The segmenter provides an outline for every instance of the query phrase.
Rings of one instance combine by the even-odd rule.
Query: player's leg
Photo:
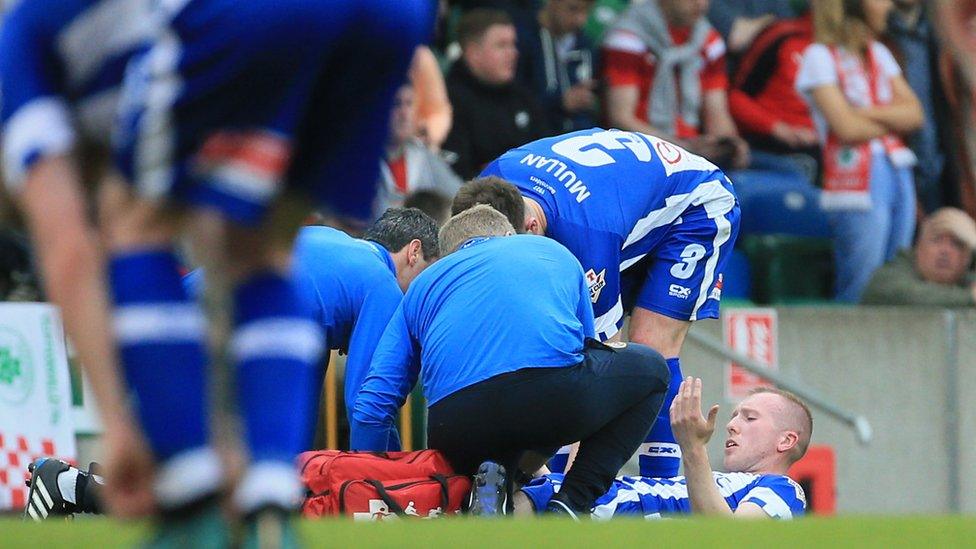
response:
[[[692,322],[672,318],[635,305],[631,315],[629,329],[629,341],[650,346],[666,357],[671,379],[664,403],[652,428],[639,451],[640,472],[642,476],[670,477],[678,475],[680,463],[680,450],[672,432],[668,415],[671,403],[683,378],[679,356],[681,347]]]
[[[637,298],[630,322],[630,340],[650,345],[666,357],[671,378],[666,400],[649,434],[638,454],[641,475],[651,477],[670,477],[678,474],[681,454],[670,427],[669,408],[683,377],[679,356],[684,340],[693,321],[704,318],[717,318],[724,266],[738,233],[739,207],[731,204],[727,211],[714,211],[707,205],[692,208],[682,215],[682,223],[670,228],[668,234],[652,253],[654,257],[648,268],[647,277]]]
[[[665,398],[669,377],[666,364],[660,353],[641,345],[627,344],[622,348],[607,349],[601,346],[588,348],[585,352],[582,376],[577,382],[584,388],[573,397],[573,387],[567,391],[567,402],[561,415],[566,422],[579,425],[579,430],[569,434],[573,440],[580,440],[579,450],[558,494],[552,499],[558,501],[557,505],[577,513],[587,513],[596,500],[609,489],[616,474],[645,438]],[[607,406],[608,402],[616,402],[618,406]]]
[[[115,323],[122,363],[149,443],[159,464],[155,482],[157,499],[162,519],[156,541],[176,543],[187,537],[199,538],[198,543],[226,544],[230,534],[216,500],[224,484],[224,466],[210,440],[210,415],[208,387],[207,323],[202,308],[186,291],[181,278],[183,266],[174,242],[185,220],[175,215],[177,206],[190,202],[194,171],[206,168],[206,158],[194,157],[199,128],[210,120],[198,111],[186,110],[193,98],[207,91],[193,76],[204,74],[195,64],[209,61],[201,50],[186,42],[188,36],[207,36],[189,33],[181,26],[195,20],[193,10],[209,7],[208,1],[185,4],[183,15],[165,23],[149,52],[130,63],[120,102],[121,115],[116,130],[116,161],[125,179],[124,187],[111,187],[102,196],[105,231],[110,253],[110,280],[115,303]]]
[[[236,383],[236,402],[244,430],[244,440],[250,459],[234,495],[235,506],[247,517],[270,509],[274,512],[290,512],[297,508],[303,491],[294,463],[295,456],[310,446],[311,426],[314,422],[318,389],[315,385],[323,343],[323,334],[313,318],[310,310],[300,299],[288,267],[293,232],[304,215],[304,211],[286,221],[273,215],[269,224],[251,228],[231,224],[227,230],[225,274],[230,295],[231,311],[228,356]]]
[[[219,458],[209,444],[207,393],[206,325],[203,313],[196,301],[190,297],[183,286],[181,266],[174,243],[179,220],[158,204],[136,197],[127,186],[106,186],[102,195],[103,222],[109,257],[109,278],[114,304],[114,323],[122,365],[146,437],[159,465],[156,481],[156,497],[163,512],[182,509],[214,496],[223,482]]]

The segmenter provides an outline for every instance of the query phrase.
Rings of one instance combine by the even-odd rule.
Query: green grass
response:
[[[559,520],[499,520],[451,519],[435,521],[403,521],[379,524],[354,523],[343,520],[306,521],[300,526],[309,545],[317,547],[455,547],[465,549],[481,547],[551,547],[555,548],[580,547],[599,549],[614,547],[642,548],[651,547],[825,547],[920,547],[924,549],[976,546],[976,517],[866,517],[849,516],[838,518],[812,518],[792,522],[707,520],[689,519],[656,521],[618,520],[607,523],[584,522],[580,524]],[[33,549],[52,547],[110,547],[135,545],[150,531],[146,525],[122,524],[106,519],[82,519],[71,522],[24,523],[13,519],[0,519],[0,547],[25,547]]]

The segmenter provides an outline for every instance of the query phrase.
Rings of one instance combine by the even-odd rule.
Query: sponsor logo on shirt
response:
[[[681,299],[688,299],[691,293],[691,289],[686,287],[681,286],[677,284],[671,284],[669,287],[669,296],[674,297]]]
[[[585,274],[586,279],[589,289],[591,302],[595,304],[598,300],[602,291],[606,284],[605,279],[606,268],[597,273],[591,267]]]

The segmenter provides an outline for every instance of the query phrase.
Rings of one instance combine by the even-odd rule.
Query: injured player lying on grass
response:
[[[805,454],[812,431],[812,418],[806,405],[791,393],[769,388],[757,389],[734,409],[728,423],[724,454],[725,473],[712,472],[705,447],[714,430],[718,406],[713,406],[705,418],[701,412],[701,379],[685,378],[670,409],[672,429],[681,448],[685,475],[671,478],[623,477],[616,479],[608,492],[597,500],[590,516],[596,520],[624,516],[640,516],[651,518],[677,514],[697,514],[787,519],[802,515],[807,503],[802,488],[786,475],[788,468]],[[547,474],[535,479],[515,494],[515,515],[526,515],[545,508],[548,501],[560,488],[563,474]]]

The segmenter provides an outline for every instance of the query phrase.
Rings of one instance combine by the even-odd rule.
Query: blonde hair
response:
[[[790,452],[791,462],[795,463],[804,456],[810,443],[813,427],[812,415],[808,407],[801,399],[791,392],[773,387],[757,387],[749,392],[749,396],[766,393],[778,395],[786,401],[788,406],[786,417],[780,418],[786,423],[787,428],[797,433],[797,442]]]
[[[457,250],[460,245],[472,238],[486,236],[503,236],[507,234],[514,234],[515,230],[505,216],[490,206],[483,204],[478,204],[455,215],[448,220],[440,230],[439,237],[441,256],[445,256]]]
[[[852,52],[858,53],[865,51],[871,40],[870,32],[866,24],[859,14],[862,0],[812,0],[812,10],[814,26],[815,41],[831,46],[842,46]]]

